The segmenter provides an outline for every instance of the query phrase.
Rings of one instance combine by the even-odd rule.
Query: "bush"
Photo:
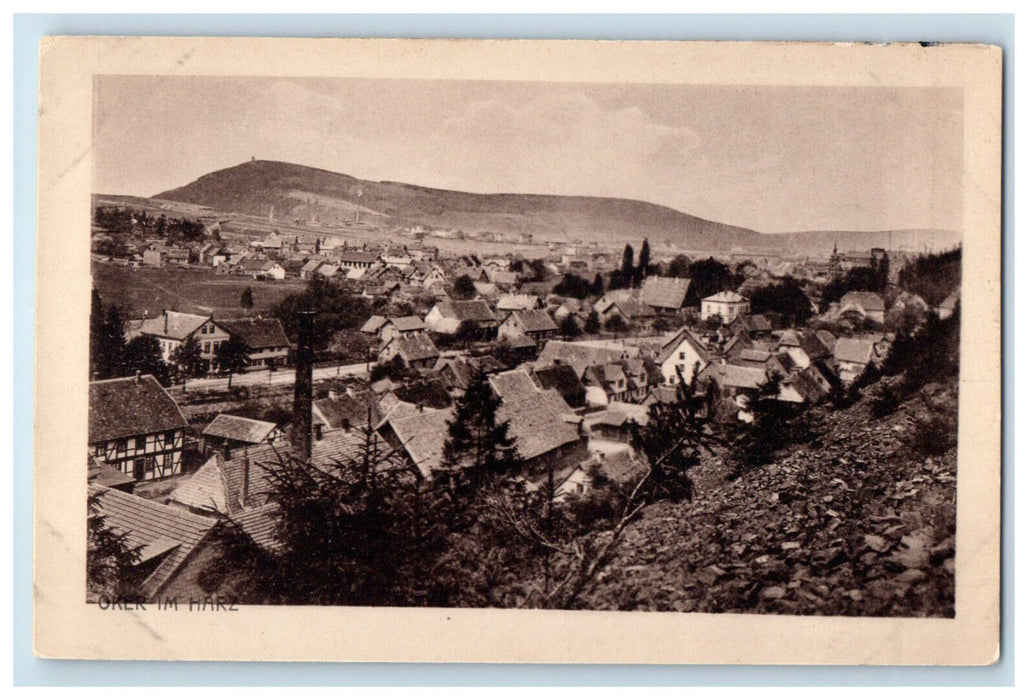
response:
[[[928,414],[917,419],[915,428],[911,440],[911,447],[920,457],[930,457],[939,455],[956,446],[958,422],[956,415],[938,412]]]
[[[891,384],[883,384],[876,392],[870,404],[871,414],[873,418],[881,418],[889,415],[895,411],[901,403],[902,399],[899,389]]]

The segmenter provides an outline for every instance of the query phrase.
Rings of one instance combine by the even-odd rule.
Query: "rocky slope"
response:
[[[930,385],[886,417],[873,420],[870,407],[879,387],[872,387],[867,398],[846,410],[814,409],[817,438],[812,445],[792,451],[775,462],[732,481],[711,480],[718,484],[691,503],[658,503],[645,510],[641,519],[626,529],[615,559],[605,568],[597,585],[580,599],[580,607],[603,609],[886,616],[953,616],[954,595],[956,450],[954,438],[941,455],[917,437],[920,423],[934,414],[956,418],[956,387]]]

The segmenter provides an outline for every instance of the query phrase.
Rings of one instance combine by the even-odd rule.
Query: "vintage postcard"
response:
[[[44,657],[104,659],[807,664],[990,664],[999,658],[1001,50],[980,45],[54,37],[41,44],[35,470],[35,652]]]

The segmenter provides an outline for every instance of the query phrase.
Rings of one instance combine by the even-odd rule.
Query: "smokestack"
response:
[[[138,369],[135,373],[134,380],[135,384],[139,384],[140,383],[141,373]]]
[[[250,469],[250,462],[246,447],[244,451],[243,465],[244,467],[242,484],[241,503],[242,507],[247,507],[249,487]]]
[[[297,353],[294,401],[291,431],[291,443],[298,457],[307,461],[312,457],[312,412],[313,390],[312,370],[313,358],[313,325],[315,313],[311,311],[300,311],[297,315],[299,329]]]
[[[231,458],[231,446],[229,441],[223,442],[222,451],[222,455],[224,460],[229,461]]]

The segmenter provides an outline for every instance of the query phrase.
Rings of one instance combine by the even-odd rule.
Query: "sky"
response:
[[[782,87],[595,84],[521,82],[146,76],[97,76],[94,83],[94,192],[148,196],[189,183],[205,174],[255,158],[304,164],[367,179],[484,193],[508,192],[622,197],[645,200],[698,216],[765,232],[929,228],[962,229],[962,93],[956,89],[861,87]]]

